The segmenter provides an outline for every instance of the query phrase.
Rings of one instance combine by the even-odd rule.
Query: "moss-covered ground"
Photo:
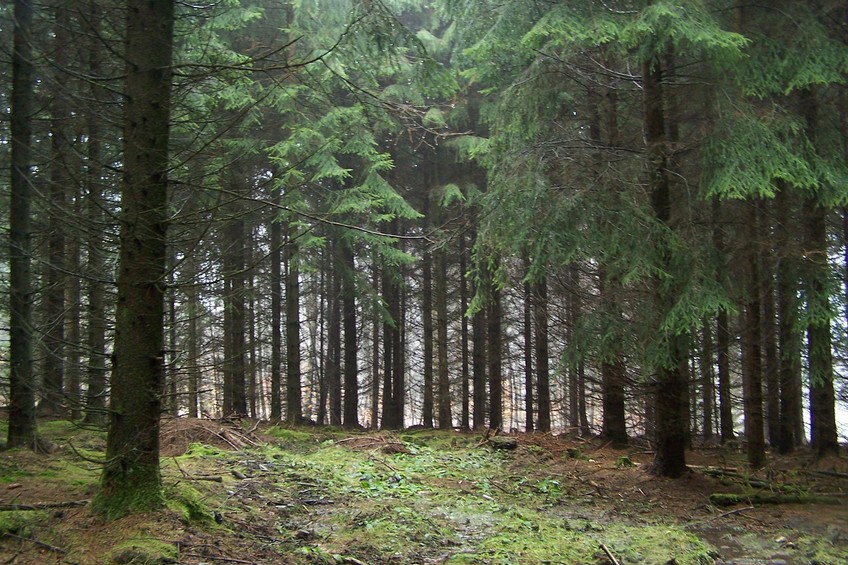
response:
[[[603,445],[539,435],[519,436],[516,451],[493,450],[480,435],[430,431],[388,433],[349,433],[340,430],[181,420],[169,422],[163,429],[162,470],[166,505],[160,512],[134,515],[106,523],[83,506],[0,512],[0,563],[341,563],[456,564],[619,563],[623,564],[804,563],[848,563],[848,513],[845,506],[793,505],[716,508],[708,502],[712,492],[742,492],[751,485],[721,484],[726,477],[708,476],[698,465],[684,478],[673,481],[652,477],[647,471],[650,454],[643,449],[612,450]],[[6,506],[88,500],[96,491],[105,434],[64,422],[48,422],[39,429],[57,446],[53,454],[41,455],[15,450],[0,452],[0,503]],[[769,480],[783,475],[795,485],[802,483],[801,460],[794,460],[792,469],[769,468]],[[691,456],[699,464],[720,457],[725,469],[736,453],[701,453]],[[836,474],[827,489],[847,490]]]

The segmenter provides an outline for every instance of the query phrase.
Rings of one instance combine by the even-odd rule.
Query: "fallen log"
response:
[[[85,506],[88,502],[88,500],[82,500],[78,501],[73,501],[49,503],[16,504],[0,504],[0,511],[32,511],[49,509],[53,509]]]
[[[793,503],[806,504],[823,504],[838,505],[843,503],[838,497],[825,495],[809,494],[792,494],[770,493],[757,493],[740,494],[730,493],[714,493],[710,494],[709,499],[712,504],[716,506],[729,506],[742,503],[751,505],[760,504],[789,504]]]

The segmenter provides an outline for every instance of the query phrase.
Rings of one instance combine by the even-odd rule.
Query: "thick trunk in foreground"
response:
[[[110,409],[110,421],[104,469],[94,507],[107,517],[116,517],[130,511],[157,508],[162,502],[159,463],[159,423],[164,375],[163,360],[163,324],[167,213],[169,116],[171,85],[171,58],[175,3],[167,0],[127,0],[126,68],[124,122],[124,168],[122,188],[121,246],[118,268],[115,350]]]
[[[9,214],[10,316],[9,324],[10,394],[7,446],[35,448],[36,433],[34,385],[32,367],[32,340],[31,267],[31,207],[32,193],[30,148],[33,101],[32,24],[34,10],[32,2],[25,0],[16,0],[14,4],[14,43],[12,59],[11,139],[11,194]]]

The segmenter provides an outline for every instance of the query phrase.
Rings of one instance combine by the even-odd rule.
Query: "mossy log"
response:
[[[518,447],[518,443],[517,438],[508,436],[496,436],[489,439],[489,442],[492,448],[496,449],[505,450],[513,450]]]
[[[843,503],[839,497],[827,495],[805,494],[765,493],[758,493],[738,494],[730,493],[712,493],[709,498],[713,505],[724,507],[736,504],[787,504],[791,503],[810,504],[831,504],[838,505]]]

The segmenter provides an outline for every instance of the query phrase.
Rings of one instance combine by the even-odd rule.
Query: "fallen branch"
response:
[[[9,537],[21,540],[22,541],[28,541],[41,548],[52,552],[57,553],[66,554],[68,550],[54,546],[30,537],[21,536],[10,532],[5,532],[2,537]]]
[[[62,508],[77,507],[85,506],[88,502],[88,500],[82,500],[78,501],[73,501],[50,503],[17,504],[0,504],[0,511],[31,511]]]
[[[615,557],[605,544],[601,543],[600,547],[602,550],[613,564],[614,565],[620,565],[620,563]]]
[[[839,498],[832,496],[826,496],[810,494],[787,494],[765,493],[735,494],[731,493],[712,493],[709,497],[710,502],[717,506],[729,506],[735,504],[746,503],[750,505],[759,504],[788,504],[792,503],[805,504],[823,504],[838,505],[842,503]]]
[[[721,518],[740,513],[748,510],[752,510],[756,507],[752,506],[745,506],[747,507],[738,508],[721,514],[710,518],[710,520],[721,519]]]

